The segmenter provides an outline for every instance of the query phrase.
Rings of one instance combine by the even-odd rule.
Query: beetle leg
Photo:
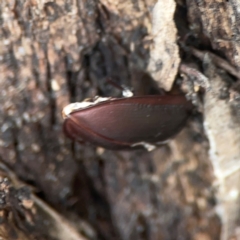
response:
[[[124,97],[132,97],[134,95],[132,91],[128,88],[127,87],[123,87],[122,94]]]
[[[139,143],[135,143],[131,145],[131,147],[142,146],[148,151],[151,151],[155,149],[157,147],[155,145],[145,142],[137,142]]]
[[[134,95],[132,91],[131,91],[129,87],[122,85],[119,84],[113,80],[109,77],[106,81],[110,84],[116,88],[121,90],[122,91],[122,95],[125,97],[133,97]]]

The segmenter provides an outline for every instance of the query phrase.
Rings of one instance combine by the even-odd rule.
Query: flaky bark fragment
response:
[[[226,75],[218,72],[211,64],[205,72],[210,80],[211,89],[205,93],[204,100],[204,124],[210,144],[209,154],[213,165],[216,178],[215,185],[216,183],[218,202],[216,209],[221,218],[223,226],[222,231],[222,239],[227,239],[235,234],[240,218],[239,214],[240,210],[239,201],[240,203],[240,128],[239,117],[234,114],[234,107],[233,103],[229,102],[229,99],[221,99],[221,90],[226,87]]]
[[[153,10],[153,22],[152,29],[153,45],[150,54],[150,59],[148,69],[153,78],[156,80],[160,88],[162,88],[168,91],[170,90],[177,74],[180,61],[179,52],[177,44],[177,30],[174,21],[174,15],[176,8],[176,4],[174,0],[165,1],[159,0],[156,4]]]
[[[210,145],[209,155],[212,161],[214,168],[218,190],[217,198],[218,204],[217,210],[222,220],[222,234],[221,239],[224,240],[234,237],[238,238],[240,214],[239,204],[240,200],[239,194],[240,192],[240,175],[239,171],[240,163],[240,138],[239,107],[238,100],[231,97],[231,84],[233,88],[233,82],[237,79],[236,85],[239,85],[240,55],[239,32],[239,13],[240,3],[236,0],[231,1],[207,0],[193,1],[187,0],[189,24],[193,34],[208,49],[214,49],[219,56],[227,58],[224,60],[210,56],[212,62],[206,72],[211,83],[212,90],[205,93],[204,104],[205,126]],[[213,67],[214,62],[219,68],[224,69],[230,73],[230,76],[221,73]],[[193,55],[200,57],[201,52],[194,50]],[[225,91],[226,95],[224,99],[220,99],[221,93]],[[235,89],[234,91],[240,91]]]

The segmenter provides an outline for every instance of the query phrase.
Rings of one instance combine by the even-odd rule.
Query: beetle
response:
[[[125,98],[98,98],[92,101],[86,101],[78,103],[74,103],[70,104],[63,109],[63,118],[64,116],[63,130],[66,136],[76,141],[86,141],[103,148],[116,150],[129,149],[144,147],[148,150],[154,149],[156,145],[164,142],[178,133],[184,126],[190,114],[193,105],[182,95],[148,95],[146,96],[136,96]]]

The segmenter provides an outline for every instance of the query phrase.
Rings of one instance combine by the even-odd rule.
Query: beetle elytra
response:
[[[76,141],[85,141],[104,148],[117,150],[138,148],[143,146],[149,150],[153,150],[154,146],[167,140],[177,134],[185,124],[190,114],[192,108],[192,104],[186,100],[185,96],[179,95],[166,95],[162,96],[156,95],[147,95],[147,96],[123,98],[98,98],[94,101],[87,101],[79,103],[74,103],[70,104],[64,108],[63,113],[64,120],[63,129],[64,133],[70,138]]]

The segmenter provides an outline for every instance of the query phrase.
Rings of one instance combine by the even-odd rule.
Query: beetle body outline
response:
[[[189,116],[192,108],[192,104],[186,100],[185,96],[179,95],[148,95],[146,96],[138,96],[126,98],[98,98],[92,101],[70,104],[64,108],[63,113],[64,120],[63,129],[64,133],[71,139],[79,142],[84,141],[109,149],[117,150],[128,149],[134,149],[143,146],[150,151],[157,145],[171,138],[181,130],[185,124]]]

